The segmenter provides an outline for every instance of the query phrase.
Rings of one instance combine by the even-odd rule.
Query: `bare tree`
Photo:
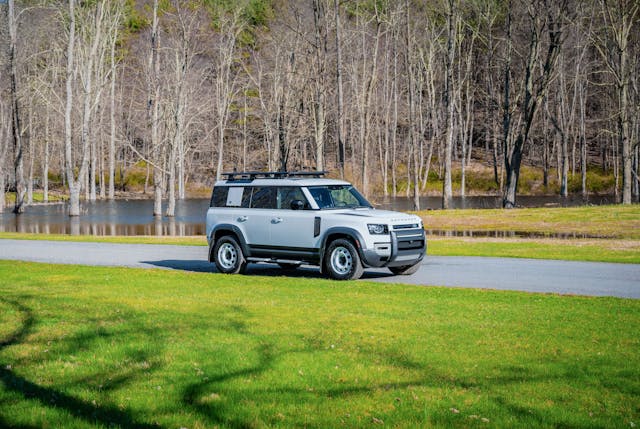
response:
[[[633,116],[631,95],[630,90],[631,68],[632,64],[629,57],[631,36],[633,28],[638,28],[637,18],[640,12],[640,4],[635,0],[620,0],[615,2],[606,0],[600,0],[604,29],[608,36],[606,39],[598,38],[595,43],[615,83],[617,104],[616,109],[616,123],[618,143],[622,154],[622,204],[631,204],[632,178],[632,147],[631,136],[632,128],[631,123]]]
[[[504,136],[503,140],[506,172],[507,176],[506,187],[503,197],[503,208],[514,208],[516,204],[516,196],[523,154],[523,147],[528,140],[530,131],[539,105],[545,94],[554,71],[563,39],[563,28],[567,17],[568,1],[564,0],[552,4],[546,0],[537,0],[530,5],[527,10],[529,25],[529,45],[524,67],[523,94],[518,106],[519,116],[516,127],[512,128],[511,115],[511,61],[512,39],[511,16],[512,4],[509,0],[509,14],[507,20],[507,58],[504,71],[505,75],[504,106],[505,117],[503,126]],[[547,36],[547,51],[541,69],[540,76],[534,76],[540,65],[540,44],[544,32]]]
[[[454,116],[455,109],[454,94],[455,91],[453,74],[455,55],[455,45],[457,37],[456,32],[458,19],[455,0],[447,0],[447,26],[448,30],[447,37],[446,75],[445,96],[445,106],[447,114],[447,126],[445,142],[444,174],[442,204],[442,209],[450,209],[453,193],[452,192],[452,177],[451,173],[452,167],[452,154],[455,131]]]
[[[235,96],[239,90],[238,72],[234,67],[237,51],[237,39],[245,26],[241,7],[236,7],[230,14],[220,13],[218,17],[218,37],[213,67],[214,71],[214,98],[213,103],[216,115],[217,139],[217,155],[216,176],[218,180],[222,177],[225,145],[225,136],[230,115],[230,109]]]
[[[81,182],[86,170],[88,151],[84,148],[82,156],[80,171],[77,177],[74,172],[74,164],[72,153],[73,134],[72,123],[73,89],[75,81],[75,62],[74,58],[75,46],[76,17],[75,6],[75,0],[69,0],[69,29],[67,49],[66,84],[65,125],[65,161],[67,182],[69,189],[69,216],[79,216],[80,212],[79,199],[80,194]]]
[[[9,64],[10,86],[12,128],[11,137],[12,135],[14,154],[14,167],[16,195],[14,209],[14,213],[22,213],[25,209],[25,197],[26,191],[24,179],[24,159],[22,133],[22,120],[18,94],[19,88],[18,77],[17,54],[17,38],[18,16],[15,10],[15,0],[9,0],[7,11],[8,15],[9,41]]]
[[[162,150],[159,131],[160,97],[160,65],[158,57],[159,44],[158,21],[158,0],[154,0],[152,12],[151,43],[149,54],[149,69],[147,114],[151,132],[151,140],[150,157],[153,161],[154,207],[153,212],[153,216],[158,217],[162,216],[162,198],[163,194],[162,169]]]
[[[6,173],[5,169],[6,157],[8,150],[8,145],[10,132],[10,119],[11,117],[9,109],[4,102],[4,100],[0,98],[0,213],[4,212],[6,201],[5,191],[6,185]]]
[[[338,0],[334,0],[335,25],[336,59],[337,113],[337,124],[336,128],[337,136],[337,158],[338,168],[340,172],[340,177],[344,178],[345,146],[345,141],[346,135],[345,129],[343,83],[342,64],[342,32],[340,20],[340,8]]]

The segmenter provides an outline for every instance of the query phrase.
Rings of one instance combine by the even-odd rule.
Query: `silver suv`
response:
[[[392,273],[408,275],[417,271],[426,252],[426,238],[421,219],[417,216],[398,212],[377,210],[348,182],[323,178],[323,172],[249,172],[237,173],[225,173],[226,179],[215,184],[206,218],[206,229],[209,246],[209,261],[215,263],[219,271],[225,273],[242,273],[249,262],[261,262],[276,263],[286,269],[293,269],[303,264],[318,265],[322,272],[337,280],[356,279],[362,275],[364,267],[388,267]]]

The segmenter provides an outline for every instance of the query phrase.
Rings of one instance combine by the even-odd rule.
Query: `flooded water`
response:
[[[58,204],[28,206],[26,212],[20,215],[9,213],[0,214],[0,231],[9,232],[85,235],[140,235],[173,236],[205,235],[205,216],[209,203],[209,199],[189,199],[176,202],[175,218],[153,218],[153,200],[130,200],[98,201],[91,203],[81,203],[81,217],[69,218],[67,204]]]
[[[9,211],[0,215],[0,231],[9,232],[105,236],[113,235],[189,236],[205,234],[205,216],[209,203],[209,199],[189,199],[176,202],[176,216],[172,218],[153,218],[153,200],[126,200],[87,202],[81,203],[81,217],[69,218],[67,204],[31,205],[24,214],[15,215]],[[577,206],[586,204],[580,197],[563,199],[552,197],[518,197],[518,204],[524,207],[564,206]],[[453,208],[497,208],[501,206],[501,197],[479,197],[453,198]],[[374,204],[376,208],[404,211],[413,210],[413,199],[399,197],[393,198],[381,199]],[[441,197],[422,197],[421,202],[421,209],[439,209],[441,205]],[[591,197],[587,204],[597,205],[615,203],[614,196]],[[470,236],[476,235],[505,234],[509,236],[518,236],[518,232],[480,232],[468,231],[455,234]],[[440,234],[440,231],[428,231],[433,234]]]

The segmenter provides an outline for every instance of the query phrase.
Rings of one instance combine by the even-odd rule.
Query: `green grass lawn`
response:
[[[59,202],[68,200],[68,196],[57,191],[50,191],[48,195],[48,202]],[[7,209],[11,209],[10,205],[11,206],[15,204],[16,196],[15,192],[7,192],[5,194]],[[33,203],[40,203],[44,202],[44,195],[43,191],[39,190],[33,190]],[[26,202],[26,195],[25,200]]]
[[[640,422],[640,300],[574,297],[523,293],[408,286],[279,277],[241,276],[116,268],[53,265],[0,261],[0,427],[164,427],[168,428],[245,427],[465,427],[630,427]]]
[[[613,205],[611,206],[589,206],[566,208],[533,208],[508,210],[498,209],[475,209],[423,211],[416,213],[422,217],[426,230],[479,231],[499,231],[533,233],[546,235],[567,234],[574,234],[595,237],[629,239],[640,239],[640,205]]]
[[[557,239],[531,239],[527,240],[450,238],[431,237],[428,241],[428,254],[443,256],[478,256],[524,258],[596,262],[629,263],[640,264],[640,240],[585,240],[573,239],[569,240]]]

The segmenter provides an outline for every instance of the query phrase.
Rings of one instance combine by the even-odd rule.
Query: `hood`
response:
[[[336,211],[335,213],[346,216],[352,216],[373,219],[393,224],[410,223],[418,223],[422,220],[419,216],[394,211],[371,209],[348,209]]]

